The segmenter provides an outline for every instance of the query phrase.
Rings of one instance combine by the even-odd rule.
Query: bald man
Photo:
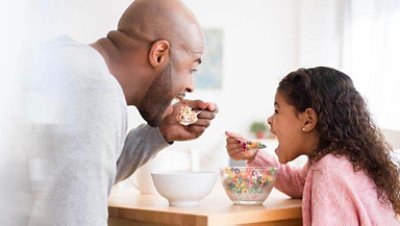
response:
[[[62,110],[55,113],[50,109],[42,109],[50,118],[54,116],[56,122],[46,130],[46,139],[52,141],[44,156],[49,164],[45,185],[39,190],[40,198],[35,201],[31,225],[107,225],[107,201],[112,185],[130,176],[133,172],[161,150],[176,141],[190,140],[199,137],[210,124],[217,110],[216,105],[198,100],[184,100],[185,92],[193,92],[193,74],[200,63],[204,48],[204,37],[199,25],[191,11],[178,0],[137,0],[129,6],[120,19],[117,30],[109,32],[107,36],[88,46],[77,42],[67,37],[62,37],[46,45],[35,59],[35,74],[48,85],[32,83],[32,90],[44,90],[47,99],[55,101]],[[199,120],[192,125],[184,126],[177,121],[177,116],[184,105],[202,111],[198,116]],[[135,105],[146,123],[127,133],[127,105]],[[175,97],[181,100],[175,105],[170,104]]]

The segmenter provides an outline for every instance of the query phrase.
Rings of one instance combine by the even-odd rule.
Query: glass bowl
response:
[[[246,167],[227,167],[220,170],[220,174],[223,186],[226,193],[231,200],[234,204],[249,205],[258,205],[263,203],[267,198],[271,192],[273,187],[276,180],[277,172],[277,167],[269,167],[262,168]]]

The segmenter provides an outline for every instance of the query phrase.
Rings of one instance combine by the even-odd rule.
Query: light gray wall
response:
[[[339,61],[337,52],[340,36],[336,34],[337,24],[338,5],[337,0],[329,0],[323,4],[316,0],[311,1],[281,0],[249,0],[245,1],[233,0],[183,0],[194,12],[203,28],[218,28],[224,31],[223,50],[223,82],[222,89],[213,91],[197,90],[188,98],[199,98],[217,103],[221,111],[205,134],[198,140],[184,143],[174,146],[174,148],[190,149],[194,148],[201,149],[206,158],[222,159],[227,158],[224,148],[224,130],[237,131],[249,137],[249,126],[253,120],[265,120],[273,111],[273,103],[276,87],[281,78],[302,65],[311,66],[318,64],[337,66]],[[27,35],[26,45],[37,43],[62,34],[67,34],[84,43],[90,43],[103,36],[110,30],[115,29],[120,16],[131,1],[127,0],[115,1],[81,0],[57,1],[40,0],[31,2],[28,6]],[[135,109],[130,107],[129,127],[134,127],[143,121]],[[326,54],[322,57],[315,49],[323,50]],[[335,28],[327,32],[326,26]],[[313,18],[313,14],[317,14],[318,19]]]

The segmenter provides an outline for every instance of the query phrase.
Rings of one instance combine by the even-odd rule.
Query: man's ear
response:
[[[310,108],[308,108],[303,112],[302,116],[302,120],[303,126],[302,130],[305,132],[308,132],[313,130],[316,126],[318,121],[318,117],[317,114],[314,109]]]
[[[167,65],[169,61],[170,45],[168,41],[164,40],[159,40],[152,44],[149,54],[149,59],[150,65],[154,68],[160,67],[161,66],[162,68],[166,66]]]

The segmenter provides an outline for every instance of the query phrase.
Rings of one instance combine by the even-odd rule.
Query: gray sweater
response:
[[[107,201],[112,185],[130,176],[134,171],[162,149],[169,145],[164,139],[157,128],[141,125],[127,134],[127,105],[121,87],[117,81],[109,72],[104,60],[100,54],[89,46],[78,43],[67,37],[61,37],[43,46],[31,56],[26,68],[27,100],[28,104],[27,111],[31,123],[46,128],[46,133],[32,134],[31,139],[37,139],[45,141],[45,145],[32,145],[32,156],[39,157],[46,160],[47,164],[46,178],[42,182],[33,202],[31,225],[55,225],[59,226],[88,225],[98,226],[107,225],[108,210]]]

